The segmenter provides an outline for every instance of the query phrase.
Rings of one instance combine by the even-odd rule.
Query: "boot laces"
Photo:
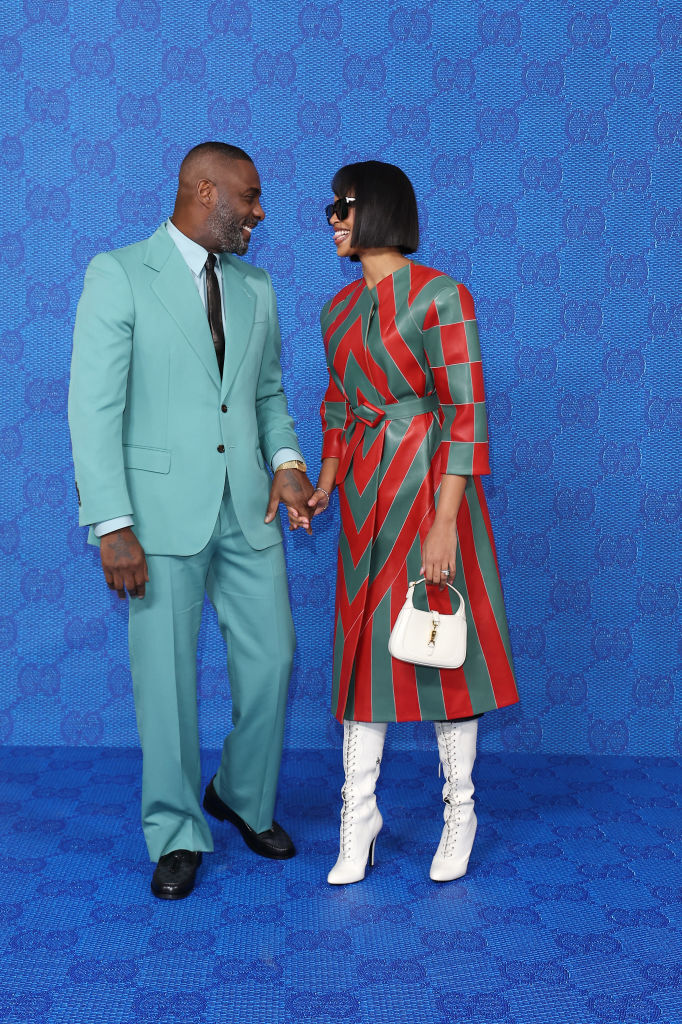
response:
[[[456,843],[461,823],[460,818],[461,810],[455,798],[454,807],[449,794],[444,801],[446,805],[445,820],[445,832],[444,853],[446,857],[452,852]]]
[[[345,785],[342,791],[343,802],[341,814],[341,851],[343,859],[351,859],[351,853],[353,822],[352,808],[350,797],[347,796]]]
[[[444,774],[448,788],[444,800],[446,806],[445,811],[444,848],[443,852],[446,857],[451,854],[456,843],[461,822],[460,818],[461,810],[457,796],[456,748],[454,742],[449,744],[445,741],[446,762]]]
[[[357,737],[353,734],[349,739],[346,753],[347,761],[347,776],[341,792],[342,798],[341,823],[341,854],[344,859],[352,859],[353,826],[357,801],[356,757],[357,749]],[[377,757],[375,767],[375,782],[378,777],[380,769],[381,758]],[[352,779],[355,785],[349,783],[348,779]]]
[[[344,859],[350,859],[350,850],[352,842],[353,812],[355,804],[354,787],[347,781],[354,776],[356,767],[357,743],[357,733],[353,730],[349,731],[346,752],[346,778],[341,792],[342,798],[341,821],[341,853]]]

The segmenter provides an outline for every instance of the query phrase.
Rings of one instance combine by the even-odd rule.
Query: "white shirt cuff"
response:
[[[93,524],[93,529],[95,536],[99,538],[111,532],[133,525],[133,520],[131,515],[123,515],[109,520],[103,521]]]
[[[273,473],[283,462],[295,460],[300,461],[305,461],[300,452],[290,448],[282,447],[275,452],[271,461]]]

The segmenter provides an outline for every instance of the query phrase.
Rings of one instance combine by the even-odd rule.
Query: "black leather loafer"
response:
[[[214,787],[214,780],[211,780],[206,789],[203,802],[204,809],[212,816],[221,821],[228,821],[235,825],[240,832],[247,846],[256,853],[261,856],[273,859],[288,859],[296,855],[296,849],[291,839],[282,827],[273,821],[271,828],[263,832],[257,833],[227,805],[219,797]]]
[[[175,900],[184,898],[193,890],[197,871],[202,859],[202,853],[185,850],[176,850],[160,857],[151,882],[151,889],[155,896],[162,899]]]

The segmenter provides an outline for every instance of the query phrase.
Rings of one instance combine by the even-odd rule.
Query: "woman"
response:
[[[466,288],[441,272],[406,259],[419,245],[417,206],[412,184],[399,168],[371,160],[342,167],[333,180],[334,202],[325,209],[339,257],[362,262],[363,278],[344,287],[322,310],[321,321],[330,379],[322,406],[323,458],[318,487],[308,503],[316,516],[327,507],[334,486],[338,487],[341,513],[333,670],[333,712],[344,725],[344,782],[339,857],[327,879],[333,885],[362,880],[383,822],[374,795],[388,721],[433,720],[444,774],[445,826],[429,872],[432,879],[443,882],[465,875],[476,829],[471,775],[476,753],[477,720],[483,712],[518,701],[493,538],[480,476],[489,472],[487,432],[479,346],[472,298]],[[409,580],[427,579],[429,607],[451,614],[460,602],[444,582],[452,582],[465,598],[468,629],[467,657],[462,668],[442,670],[399,661],[388,655],[388,638],[407,593]],[[426,607],[426,587],[415,594],[415,604]],[[310,525],[290,512],[291,527]]]

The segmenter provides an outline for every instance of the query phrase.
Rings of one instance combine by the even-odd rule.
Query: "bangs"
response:
[[[339,198],[351,195],[356,198],[353,230],[350,243],[354,249],[393,248],[404,254],[415,252],[419,245],[419,224],[417,204],[413,187],[407,175],[397,166],[380,161],[373,160],[346,165],[338,170],[332,180],[332,189]],[[353,262],[359,259],[356,253],[349,257]]]
[[[339,169],[334,176],[331,183],[332,192],[340,198],[345,197],[351,192],[354,196],[357,192],[355,177],[353,173],[353,165],[348,165]]]

